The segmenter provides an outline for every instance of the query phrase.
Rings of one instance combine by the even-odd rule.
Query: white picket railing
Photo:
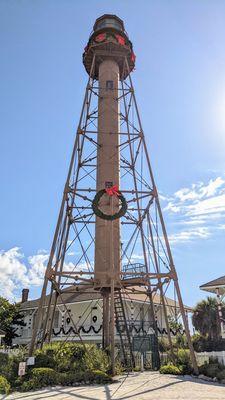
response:
[[[217,359],[219,363],[225,365],[225,351],[214,351],[210,352],[195,352],[197,360],[197,362],[199,366],[203,364],[205,363],[203,362],[208,362],[210,357]]]

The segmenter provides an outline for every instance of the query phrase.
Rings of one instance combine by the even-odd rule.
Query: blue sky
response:
[[[0,291],[9,298],[18,298],[21,287],[30,285],[32,297],[38,293],[54,230],[67,169],[87,78],[82,62],[82,53],[96,18],[104,13],[114,13],[123,19],[137,56],[136,67],[133,77],[137,98],[157,184],[163,199],[162,204],[185,303],[192,305],[206,295],[197,288],[202,283],[225,274],[224,238],[225,234],[225,55],[225,2],[215,0],[157,1],[117,1],[41,0],[37,2],[26,0],[1,0],[0,5],[0,40],[1,52],[0,75],[1,82],[0,111],[1,144],[0,149],[1,164],[0,175],[1,180],[0,237]]]

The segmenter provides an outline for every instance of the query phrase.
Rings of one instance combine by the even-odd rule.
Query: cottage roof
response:
[[[224,295],[225,293],[225,276],[221,276],[223,277],[220,277],[202,285],[200,287],[201,290],[207,291],[211,293],[215,293],[216,295],[217,291],[218,291],[220,295]]]
[[[84,302],[101,299],[102,297],[99,291],[95,291],[88,289],[82,292],[76,292],[78,291],[71,292],[71,287],[63,290],[62,295],[58,297],[57,303],[58,305],[63,304],[71,304],[80,302]],[[138,302],[149,303],[149,299],[147,298],[146,293],[142,288],[142,290],[138,287],[133,286],[123,294],[123,298],[134,302]],[[37,308],[39,303],[40,299],[36,299],[21,303],[21,310]],[[168,297],[165,297],[165,302],[167,306],[175,308],[175,307],[179,309],[179,303]],[[154,304],[158,305],[161,304],[160,296],[154,292],[153,297]],[[184,306],[186,311],[190,311],[192,310],[189,306]],[[49,297],[47,294],[46,299],[46,304]]]

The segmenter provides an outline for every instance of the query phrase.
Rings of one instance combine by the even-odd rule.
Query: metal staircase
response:
[[[124,306],[122,298],[121,291],[119,291],[121,290],[115,291],[114,303],[115,309],[115,319],[117,331],[120,337],[121,348],[122,352],[124,365],[127,370],[132,370],[135,366],[135,361],[132,348],[132,343],[129,330],[127,323]]]

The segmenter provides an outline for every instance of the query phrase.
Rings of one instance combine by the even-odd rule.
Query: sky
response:
[[[29,287],[31,299],[39,294],[54,231],[64,184],[87,79],[87,75],[82,64],[82,53],[96,18],[105,13],[115,14],[123,19],[137,57],[135,70],[132,76],[155,178],[160,194],[164,216],[178,274],[184,302],[192,306],[207,295],[198,288],[201,284],[225,274],[225,156],[225,23],[225,2],[214,0],[139,0],[87,1],[73,0],[0,0],[0,43],[1,51],[0,74],[0,131],[1,135],[0,158],[1,205],[0,210],[0,294],[12,300],[19,300],[22,287]]]

